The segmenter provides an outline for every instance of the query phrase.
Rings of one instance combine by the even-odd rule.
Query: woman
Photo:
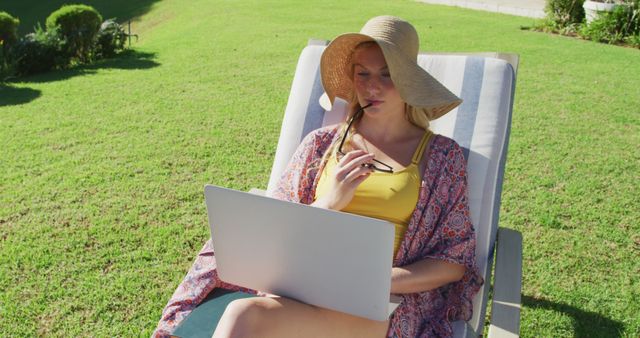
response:
[[[450,139],[430,133],[427,121],[440,117],[462,102],[416,64],[418,49],[418,34],[409,23],[394,17],[384,16],[370,19],[359,34],[342,34],[326,48],[321,60],[322,79],[329,101],[339,97],[350,99],[352,107],[347,124],[319,129],[307,135],[292,158],[273,196],[282,199],[389,220],[395,224],[394,266],[392,270],[391,292],[402,296],[403,301],[387,322],[377,322],[271,295],[234,301],[226,308],[213,337],[303,337],[448,336],[452,334],[451,321],[471,318],[471,299],[482,283],[475,264],[475,235],[469,216],[466,176],[466,162],[458,145]],[[157,333],[166,333],[215,287],[238,289],[217,279],[212,249],[208,244],[164,311]]]

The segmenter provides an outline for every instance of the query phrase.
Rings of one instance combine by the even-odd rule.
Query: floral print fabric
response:
[[[475,236],[469,213],[467,190],[466,162],[460,147],[451,139],[438,135],[432,141],[428,154],[427,166],[422,178],[418,202],[410,220],[407,231],[393,262],[393,266],[404,266],[426,258],[439,259],[463,265],[467,268],[462,280],[429,291],[401,295],[403,300],[390,319],[387,337],[444,337],[453,335],[451,322],[458,320],[470,320],[472,313],[472,299],[483,283],[475,263]],[[294,202],[312,204],[319,175],[324,166],[323,159],[325,153],[337,136],[337,127],[326,127],[315,131],[306,136],[296,151],[271,197]],[[163,312],[154,336],[159,337],[169,336],[178,324],[216,287],[255,292],[222,282],[217,275],[215,257],[209,240],[199,254],[187,275],[178,287]]]

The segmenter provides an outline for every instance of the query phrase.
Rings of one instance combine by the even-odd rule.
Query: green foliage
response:
[[[20,23],[19,19],[16,18],[7,13],[2,11],[0,14],[0,44],[1,48],[7,48],[5,47],[14,43],[18,40],[17,30]]]
[[[627,43],[632,46],[638,48],[640,48],[640,34],[636,34],[636,35],[629,36],[625,38],[626,43]]]
[[[46,32],[37,24],[35,32],[28,34],[21,39],[18,38],[17,29],[20,21],[5,12],[0,12],[0,80],[13,75],[26,75],[44,72],[56,68],[63,68],[71,64],[88,63],[97,59],[112,57],[125,49],[125,43],[128,35],[121,26],[113,18],[102,23],[102,16],[93,7],[85,5],[65,5],[49,15],[46,21]],[[16,47],[10,49],[12,45]]]
[[[3,48],[0,48],[0,84],[4,81],[9,77],[14,74],[14,68],[13,63],[11,63],[7,56],[8,53],[3,50]]]
[[[547,19],[550,24],[558,29],[562,29],[568,27],[581,23],[585,16],[584,10],[582,6],[585,0],[547,0],[545,11],[547,14]]]
[[[101,15],[91,6],[83,5],[65,5],[52,13],[46,20],[46,26],[48,31],[58,27],[58,31],[67,42],[67,52],[74,57],[76,57],[82,62],[90,61],[91,56],[92,46],[99,30],[102,19]]]
[[[638,45],[637,40],[640,33],[640,0],[636,0],[623,5],[616,6],[612,12],[601,13],[598,18],[587,25],[583,25],[580,34],[584,37],[594,41],[603,42],[614,44],[628,42],[632,45]]]
[[[10,51],[11,48],[18,39],[17,31],[20,21],[6,12],[0,12],[0,82],[8,76],[11,75],[13,66],[9,59]]]
[[[59,33],[57,28],[45,31],[38,25],[33,33],[28,34],[17,43],[12,50],[11,57],[15,67],[15,71],[17,75],[27,75],[45,72],[49,71],[57,67],[65,67],[69,62],[69,58],[65,52],[66,46],[66,42]]]
[[[589,24],[583,25],[580,34],[584,37],[591,40],[599,42],[617,43],[623,40],[623,36],[620,31],[618,23],[615,15],[609,15],[613,13],[604,13],[600,15],[593,21]]]
[[[547,0],[547,5],[545,9],[547,13],[547,17],[533,25],[534,30],[574,36],[578,35],[586,39],[613,44],[626,44],[636,47],[640,47],[640,0],[619,1],[613,12],[603,12],[599,14],[598,18],[588,24],[584,22],[584,10],[582,6],[585,0]]]
[[[128,35],[124,30],[124,28],[113,19],[109,19],[101,24],[100,29],[97,34],[97,36],[95,48],[96,56],[105,58],[114,56],[125,49],[125,45]]]
[[[555,33],[563,35],[569,35],[574,36],[581,28],[582,24],[577,23],[565,24],[561,24],[554,20],[549,17],[545,17],[545,18],[535,23],[532,27],[535,30],[544,32],[549,33]]]

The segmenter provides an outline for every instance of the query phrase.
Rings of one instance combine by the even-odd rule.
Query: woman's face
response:
[[[353,76],[355,89],[358,101],[361,106],[365,106],[371,104],[371,107],[366,109],[366,113],[391,112],[404,112],[404,103],[391,79],[388,67],[383,54],[380,48],[377,44],[370,44],[359,48],[354,53],[353,58],[354,72]]]

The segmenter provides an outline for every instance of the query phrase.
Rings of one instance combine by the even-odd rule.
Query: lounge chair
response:
[[[518,59],[517,55],[492,53],[470,54],[420,53],[418,63],[452,91],[464,100],[463,104],[438,120],[432,121],[431,127],[434,132],[453,138],[460,144],[468,161],[469,199],[472,220],[476,227],[477,245],[477,264],[486,282],[474,300],[474,313],[471,321],[454,323],[455,337],[476,337],[483,335],[489,291],[493,290],[492,302],[488,335],[492,337],[513,337],[519,335],[522,250],[522,240],[519,232],[498,226],[502,184],[509,136]],[[320,78],[319,61],[327,41],[311,40],[300,56],[285,114],[268,188],[273,189],[294,151],[306,134],[326,124],[340,120],[344,116],[337,103],[331,111],[325,111],[318,102],[323,92]],[[223,309],[219,308],[211,311],[221,314]],[[224,297],[234,297],[227,294],[220,294]],[[216,307],[209,302],[208,307]],[[495,273],[493,268],[495,255]]]

